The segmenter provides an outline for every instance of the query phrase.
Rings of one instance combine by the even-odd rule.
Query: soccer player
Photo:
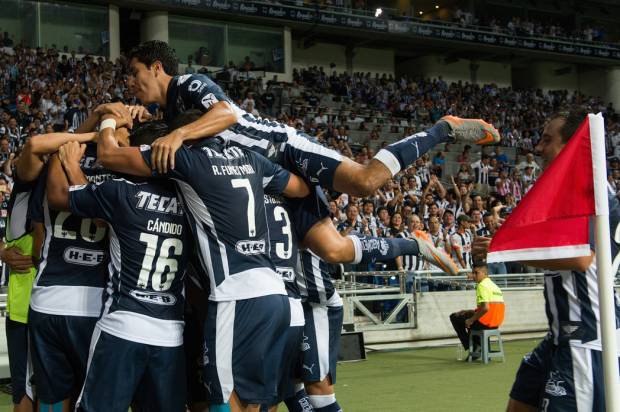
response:
[[[24,183],[15,175],[14,184],[8,204],[7,215],[6,244],[2,244],[0,251],[0,256],[3,262],[9,266],[10,270],[9,275],[7,299],[6,337],[9,356],[14,412],[32,412],[34,396],[30,380],[32,376],[32,366],[28,358],[28,312],[31,289],[37,272],[33,262],[37,259],[43,239],[43,226],[39,224],[32,224],[30,217],[30,211],[32,204],[30,200],[36,181]]]
[[[33,371],[37,378],[37,395],[45,412],[54,408],[56,404],[62,402],[63,411],[68,411],[77,397],[85,376],[89,345],[95,323],[101,311],[101,298],[107,275],[107,231],[105,227],[100,227],[91,219],[83,219],[65,212],[60,212],[50,209],[46,197],[47,174],[44,170],[44,157],[58,150],[61,145],[73,140],[85,143],[95,138],[95,133],[70,134],[66,133],[53,133],[33,137],[27,142],[17,165],[16,176],[23,182],[38,181],[32,195],[31,219],[44,225],[45,235],[39,268],[32,291],[28,323]],[[96,150],[93,145],[89,145],[82,167],[90,180],[102,181],[114,176],[96,164]]]
[[[294,128],[247,113],[233,103],[214,82],[207,77],[199,74],[176,76],[177,62],[175,53],[164,41],[148,41],[132,51],[129,88],[144,103],[158,103],[164,110],[164,119],[169,123],[181,112],[192,108],[204,112],[200,118],[160,139],[153,144],[151,164],[160,174],[174,168],[174,153],[187,140],[217,136],[232,144],[245,147],[264,155],[288,170],[305,178],[308,183],[326,188],[361,195],[369,195],[402,169],[407,167],[435,144],[455,138],[485,144],[499,141],[499,134],[492,126],[480,120],[461,119],[449,116],[444,118],[429,130],[407,138],[384,149],[366,166],[350,161],[339,154],[320,145],[307,136],[298,133]],[[331,222],[327,206],[317,190],[316,198],[309,198],[304,217],[294,216],[295,224],[303,227],[303,235],[300,239],[304,245],[330,263],[361,263],[362,259],[370,261],[378,258],[391,259],[403,254],[419,254],[451,274],[457,270],[452,260],[428,242],[418,239],[414,242],[395,240],[389,242],[387,254],[369,248],[379,242],[361,242],[356,236],[340,237]]]
[[[110,226],[110,276],[103,312],[97,323],[91,343],[86,377],[76,410],[87,411],[126,412],[134,399],[160,411],[185,412],[185,364],[183,345],[184,275],[192,243],[181,201],[178,197],[174,183],[166,179],[155,179],[132,181],[121,179],[110,180],[97,184],[89,183],[79,165],[86,146],[73,142],[60,147],[59,156],[51,159],[48,200],[52,208],[70,211],[76,217],[103,219]],[[102,122],[101,133],[105,133],[110,123]]]
[[[597,271],[594,256],[596,252],[593,247],[591,256],[562,259],[527,261],[521,263],[545,270],[544,293],[550,332],[533,351],[523,359],[511,391],[507,411],[512,412],[530,412],[543,410],[549,412],[602,411],[605,407],[600,328],[598,313]],[[542,137],[535,150],[543,157],[545,168],[554,160],[573,135],[586,116],[585,112],[574,111],[553,115],[544,127]],[[617,234],[620,229],[620,205],[614,193],[609,193],[609,202],[612,256],[617,256],[620,251]],[[478,237],[474,244],[474,254],[485,255],[491,238]],[[620,304],[616,294],[616,324],[620,323]]]
[[[302,275],[299,284],[302,295],[305,321],[302,351],[302,376],[310,403],[316,412],[342,412],[336,399],[333,385],[336,383],[336,366],[343,320],[343,303],[333,284],[327,263],[309,250],[302,250],[300,257],[301,270]],[[303,412],[303,409],[294,409],[292,404],[286,403],[295,412]]]
[[[204,383],[208,390],[211,410],[217,410],[228,403],[233,411],[257,411],[261,404],[267,404],[277,397],[277,372],[270,365],[277,365],[282,358],[291,316],[289,302],[281,276],[277,274],[268,254],[268,237],[264,203],[264,193],[302,198],[310,193],[302,179],[284,170],[256,153],[235,147],[224,148],[219,139],[210,139],[191,147],[183,146],[175,153],[176,168],[163,173],[151,172],[151,147],[119,147],[112,136],[113,128],[105,128],[101,134],[98,146],[99,159],[103,165],[119,172],[146,177],[154,174],[174,179],[182,194],[199,247],[199,256],[204,271],[208,274],[211,288],[208,316],[205,327],[204,372]],[[197,115],[189,111],[175,119],[179,127],[194,120]]]
[[[301,375],[301,347],[305,321],[298,281],[301,275],[298,265],[299,253],[296,229],[292,226],[290,202],[279,196],[265,195],[264,200],[270,239],[270,257],[275,266],[278,273],[282,276],[289,299],[291,314],[291,320],[287,335],[286,348],[284,352],[284,358],[280,360],[279,366],[275,364],[273,366],[279,374],[279,382],[278,397],[267,406],[276,405],[280,402],[286,400],[300,408],[310,403],[303,387],[299,382]]]

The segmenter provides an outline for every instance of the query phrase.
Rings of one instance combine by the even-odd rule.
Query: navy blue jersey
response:
[[[296,236],[291,224],[290,211],[289,205],[282,197],[278,196],[265,195],[264,199],[268,225],[271,250],[271,259],[275,266],[277,271],[282,277],[285,283],[286,291],[290,297],[299,299],[301,296],[296,280],[296,276],[297,262],[299,257],[298,244]]]
[[[585,272],[569,271],[562,271],[558,272],[546,271],[544,288],[545,306],[551,333],[556,345],[563,339],[570,339],[572,344],[600,350],[601,346],[598,287],[596,261],[595,259]],[[609,217],[611,240],[611,249],[613,261],[612,273],[617,273],[620,263],[620,204],[614,192],[609,192]],[[620,330],[620,300],[615,293],[616,325]],[[590,237],[592,250],[595,252],[593,232]]]
[[[302,297],[306,302],[328,306],[342,306],[342,301],[334,287],[331,277],[328,263],[324,261],[310,250],[302,250],[300,253],[299,265],[300,264],[299,272],[302,276],[298,277],[298,283]]]
[[[168,124],[178,115],[188,110],[197,109],[205,112],[209,110],[213,104],[219,101],[225,101],[232,103],[220,87],[204,74],[187,74],[173,77],[168,87],[166,107],[164,111],[164,119]]]
[[[220,301],[245,299],[273,294],[285,294],[284,285],[270,258],[270,249],[264,203],[264,193],[280,195],[288,183],[290,174],[258,154],[235,147],[224,148],[215,139],[209,139],[200,146],[183,146],[176,152],[175,169],[168,172],[166,176],[176,181],[182,193],[200,251],[201,265],[210,278],[211,300]],[[150,146],[142,146],[142,153],[145,161],[150,167],[151,151]]]
[[[42,174],[33,195],[33,201],[37,206],[32,208],[32,220],[44,223],[45,237],[41,254],[41,261],[31,297],[31,307],[40,312],[61,315],[88,316],[100,316],[103,289],[107,281],[108,247],[107,226],[103,223],[97,223],[93,218],[83,218],[66,211],[55,211],[48,206],[45,187],[48,176]],[[90,143],[81,162],[81,167],[89,182],[98,183],[114,178],[114,174],[96,163],[96,145]]]
[[[103,183],[70,187],[70,209],[74,215],[105,220],[110,225],[110,293],[99,325],[102,330],[121,338],[158,346],[177,346],[182,344],[184,300],[184,277],[192,244],[181,203],[178,197],[174,183],[164,179],[153,179],[147,182],[135,183],[122,179],[114,179]]]

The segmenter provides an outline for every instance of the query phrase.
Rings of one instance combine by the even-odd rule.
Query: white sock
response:
[[[329,395],[309,395],[308,397],[310,402],[314,408],[323,408],[336,402],[336,398],[334,393]]]

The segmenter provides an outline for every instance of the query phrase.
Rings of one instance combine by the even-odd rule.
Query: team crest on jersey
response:
[[[177,300],[175,296],[171,294],[155,292],[145,292],[136,290],[132,290],[130,293],[134,298],[140,301],[153,304],[168,306],[173,306]]]
[[[105,255],[104,251],[86,249],[74,247],[70,247],[64,250],[63,257],[66,263],[87,266],[96,266],[104,261]]]
[[[149,210],[154,212],[168,214],[183,215],[183,210],[176,197],[167,197],[144,191],[140,191],[135,195],[138,199],[136,206],[137,209]]]
[[[266,243],[264,239],[258,240],[241,240],[236,243],[235,248],[237,252],[246,255],[257,255],[264,254],[266,250]]]
[[[545,392],[553,396],[557,397],[566,396],[568,391],[561,385],[565,382],[562,380],[560,380],[559,372],[555,371],[552,371],[548,380],[545,386]]]
[[[209,109],[214,104],[218,102],[218,100],[213,93],[209,93],[203,97],[201,101],[201,102],[205,109]]]

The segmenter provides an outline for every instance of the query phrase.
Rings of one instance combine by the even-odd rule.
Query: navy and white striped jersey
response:
[[[280,164],[283,164],[282,155],[279,145],[288,141],[290,137],[297,136],[297,130],[285,124],[258,117],[246,112],[231,101],[218,85],[205,75],[201,74],[188,74],[174,77],[171,81],[167,91],[167,103],[164,113],[164,118],[167,123],[172,122],[176,116],[185,111],[192,109],[197,109],[206,112],[216,103],[220,101],[225,101],[229,103],[237,115],[237,123],[217,135],[225,141],[240,147],[245,147],[266,157]]]
[[[471,268],[472,264],[472,246],[473,238],[471,233],[467,229],[462,233],[458,231],[450,236],[450,240],[454,255],[460,254],[466,266],[460,269],[466,269]],[[455,256],[455,263],[461,266],[460,261]]]
[[[298,242],[291,224],[290,213],[290,208],[286,201],[280,196],[265,195],[264,198],[270,241],[270,253],[271,259],[275,266],[276,270],[282,277],[285,283],[286,290],[289,297],[301,299],[299,288],[296,282],[296,273],[299,250],[298,249]]]
[[[403,255],[402,257],[403,269],[406,271],[414,271],[423,270],[425,265],[424,264],[424,260],[418,255]],[[397,237],[406,239],[410,239],[413,237],[411,234],[404,232],[400,232]]]
[[[300,251],[299,267],[298,271],[302,276],[297,278],[302,297],[307,302],[326,306],[335,307],[342,306],[342,301],[333,284],[329,270],[328,263],[324,261],[308,249]]]
[[[122,179],[115,179],[102,183],[71,187],[69,192],[70,208],[74,215],[105,220],[110,226],[110,277],[103,314],[98,323],[101,329],[120,338],[150,345],[174,347],[183,344],[184,279],[189,253],[192,249],[192,241],[186,221],[182,205],[178,197],[174,183],[166,179],[153,179],[147,182],[135,183]]]
[[[211,300],[218,301],[241,300],[273,294],[286,294],[284,285],[270,258],[270,248],[264,202],[264,194],[281,195],[291,177],[288,172],[254,152],[235,147],[224,148],[217,139],[207,139],[202,144],[189,147],[183,146],[176,152],[175,169],[165,174],[176,181],[182,194],[200,252],[200,258],[203,268],[210,278]],[[151,146],[143,146],[141,150],[145,162],[150,166]]]
[[[596,261],[595,259],[585,272],[569,271],[554,272],[546,270],[544,286],[545,306],[551,332],[556,345],[560,342],[560,338],[569,339],[572,345],[586,347],[597,350],[601,350],[601,343],[598,287]],[[620,205],[615,193],[609,193],[610,231],[611,236],[612,268],[612,273],[617,273],[620,263]],[[616,326],[620,335],[620,299],[614,290],[616,313]],[[591,234],[591,243],[594,238]]]
[[[288,295],[291,312],[291,321],[290,326],[303,326],[305,322],[303,307],[301,303],[301,293],[297,281],[299,276],[298,269],[299,251],[296,233],[291,224],[291,206],[285,199],[280,196],[265,195],[264,198],[269,233],[270,245],[270,253],[271,259],[275,266],[277,273],[281,275]]]
[[[101,313],[103,289],[108,278],[107,265],[109,260],[108,251],[108,231],[106,225],[97,224],[94,219],[78,217],[70,212],[51,210],[47,202],[46,187],[47,173],[41,175],[33,199],[37,207],[33,207],[32,220],[44,223],[45,235],[37,277],[33,287],[30,304],[33,309],[40,312],[58,315],[98,317]],[[98,183],[117,177],[96,163],[96,145],[90,143],[81,162],[82,170],[90,183]]]

